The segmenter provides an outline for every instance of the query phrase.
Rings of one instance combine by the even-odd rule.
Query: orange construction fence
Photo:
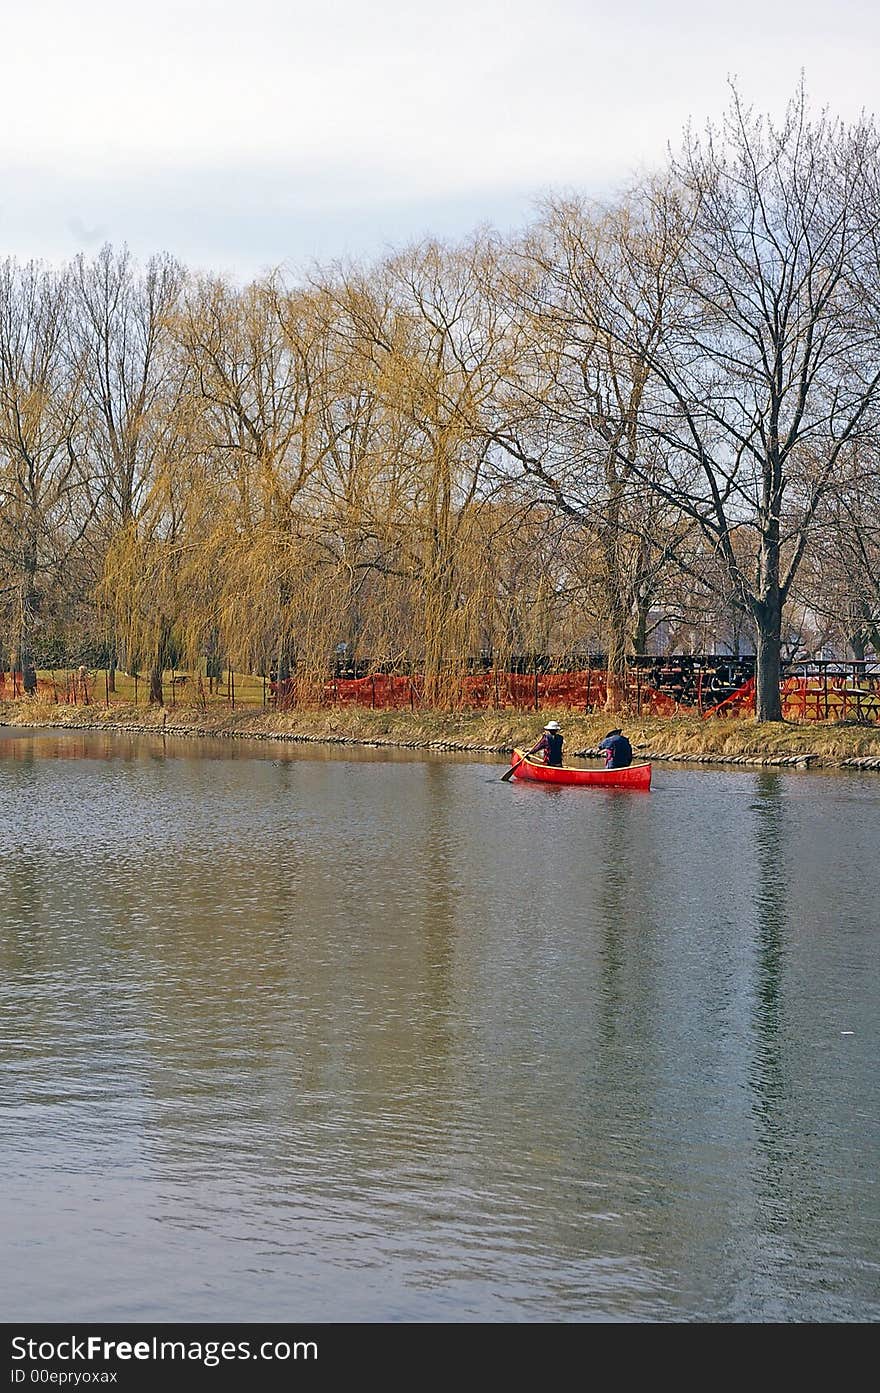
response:
[[[607,698],[606,674],[603,670],[585,669],[574,672],[525,674],[497,671],[444,679],[435,704],[448,708],[484,710],[564,708],[583,711],[602,710]],[[359,678],[318,679],[314,685],[300,685],[293,679],[286,682],[263,682],[262,701],[283,710],[297,706],[351,706],[390,710],[417,709],[431,704],[422,676],[374,674]],[[797,721],[858,720],[880,722],[880,675],[824,672],[785,677],[781,685],[783,717]],[[755,705],[754,677],[716,703],[706,704],[701,683],[687,701],[646,684],[637,668],[630,670],[624,699],[631,710],[646,715],[698,714],[706,717],[754,714]],[[44,700],[84,705],[110,698],[98,674],[82,668],[40,677],[36,694]],[[0,671],[0,698],[23,697],[21,675]],[[206,702],[202,679],[197,677],[199,704]],[[175,682],[187,682],[186,676],[171,680],[172,702]]]

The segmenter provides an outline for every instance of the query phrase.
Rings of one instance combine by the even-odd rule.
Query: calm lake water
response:
[[[272,745],[0,732],[0,1175],[0,1319],[13,1320],[226,1321],[875,1321],[880,1315],[878,1053],[880,782],[878,775],[683,771],[660,765],[651,794],[502,784],[500,763]]]

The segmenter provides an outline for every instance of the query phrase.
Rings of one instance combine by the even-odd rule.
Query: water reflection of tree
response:
[[[786,1038],[784,1018],[787,923],[787,905],[790,892],[788,859],[790,831],[785,779],[778,773],[768,772],[756,775],[755,797],[750,808],[754,817],[756,947],[753,1007],[754,1048],[749,1073],[757,1138],[758,1156],[755,1178],[761,1230],[757,1240],[773,1235],[773,1247],[766,1260],[755,1265],[758,1273],[769,1263],[772,1271],[784,1258],[786,1249],[778,1250],[780,1235],[788,1234],[793,1241],[806,1217],[802,1198],[797,1213],[795,1196],[805,1194],[794,1173],[796,1144],[794,1119],[791,1114],[793,1085],[786,1059]],[[762,1293],[764,1302],[774,1299],[775,1291]]]
[[[425,997],[428,1010],[424,1024],[425,1044],[436,1063],[449,1057],[451,1043],[452,986],[455,934],[455,918],[453,886],[455,863],[451,840],[453,830],[450,817],[450,770],[441,763],[428,762],[425,767],[427,810],[425,864],[428,869],[424,924],[425,963],[426,968]]]
[[[643,841],[651,826],[651,821],[640,816],[643,810],[642,799],[627,792],[608,791],[600,825],[602,848],[595,865],[598,887],[596,902],[600,920],[602,977],[600,1001],[600,1027],[604,1045],[612,1045],[622,1024],[628,1036],[633,1021],[622,1022],[620,1017],[632,1000],[632,984],[626,981],[627,972],[645,963],[643,953],[633,953],[635,935],[642,937],[652,926],[652,900],[646,889],[646,867],[651,861],[651,846]],[[651,973],[645,973],[638,987],[646,1004],[653,997]],[[643,1011],[640,1018],[644,1021],[650,1013]]]
[[[753,803],[756,871],[755,896],[757,947],[753,1018],[756,1032],[756,1050],[751,1079],[759,1117],[767,1140],[779,1135],[779,1110],[787,1091],[781,1040],[784,954],[787,895],[785,803],[783,781],[778,773],[763,773],[756,776],[756,795]]]
[[[658,1279],[654,1267],[663,1243],[672,1248],[681,1241],[675,1206],[669,1198],[675,1191],[675,1167],[663,1143],[664,1113],[661,1100],[666,1063],[666,1008],[663,1001],[662,976],[668,950],[668,927],[650,889],[657,815],[641,797],[609,790],[598,826],[601,838],[595,865],[598,884],[594,905],[598,919],[599,989],[597,995],[595,1078],[589,1097],[591,1114],[588,1127],[587,1174],[607,1180],[618,1192],[620,1234],[614,1235],[614,1247],[624,1253],[630,1245],[629,1261],[648,1290]],[[652,1213],[662,1244],[654,1237],[647,1242],[642,1224],[645,1211]],[[601,1253],[609,1254],[609,1236],[597,1231]]]

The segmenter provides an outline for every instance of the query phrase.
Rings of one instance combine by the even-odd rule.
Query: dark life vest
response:
[[[548,764],[556,766],[562,766],[563,735],[558,732],[544,732],[544,740],[546,741],[547,757]]]
[[[631,765],[633,754],[632,747],[628,739],[622,735],[607,738],[598,748],[610,750],[612,757],[610,763],[607,767],[616,768],[623,768]]]

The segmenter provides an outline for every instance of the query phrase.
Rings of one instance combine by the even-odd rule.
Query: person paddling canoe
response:
[[[605,765],[606,769],[629,767],[632,763],[633,753],[631,744],[620,729],[614,729],[608,733],[598,747],[599,751],[605,751]]]
[[[545,763],[552,766],[562,766],[563,760],[562,755],[564,739],[558,721],[549,721],[545,726],[541,738],[526,754],[526,758],[538,752],[543,752]]]

